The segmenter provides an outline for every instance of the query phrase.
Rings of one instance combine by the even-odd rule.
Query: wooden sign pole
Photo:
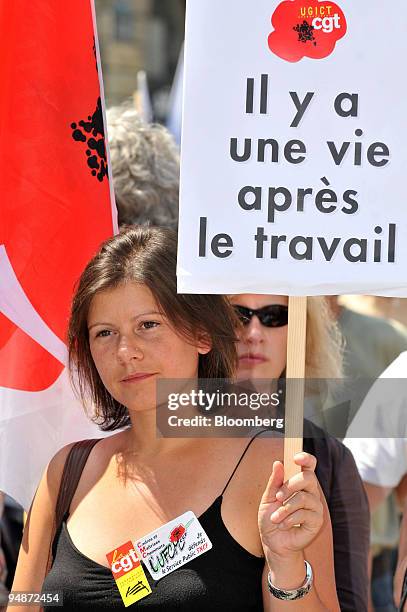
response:
[[[294,463],[293,458],[295,454],[302,451],[303,445],[304,386],[305,364],[306,329],[307,297],[289,297],[288,337],[287,342],[287,357],[286,378],[287,376],[285,411],[284,467],[285,475],[285,481],[302,469]],[[288,379],[294,379],[291,383]]]

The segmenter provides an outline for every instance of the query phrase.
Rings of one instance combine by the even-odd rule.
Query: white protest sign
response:
[[[178,274],[178,291],[186,293],[273,293],[299,295],[354,293],[407,296],[407,202],[404,183],[407,172],[407,83],[401,70],[407,51],[407,3],[398,0],[388,5],[379,0],[326,2],[291,0],[284,2],[265,0],[190,0],[187,7]]]

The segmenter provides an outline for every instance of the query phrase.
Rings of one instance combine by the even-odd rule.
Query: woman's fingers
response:
[[[278,525],[278,530],[290,530],[296,526],[300,526],[312,532],[314,532],[319,529],[323,521],[322,513],[315,512],[310,510],[303,509],[299,509],[291,514],[280,523]]]
[[[275,461],[273,464],[272,472],[262,497],[261,504],[265,504],[272,503],[276,502],[276,493],[280,490],[283,483],[284,477],[284,469],[283,464],[279,461]]]
[[[284,483],[276,493],[276,499],[282,503],[295,493],[299,491],[304,490],[316,494],[318,488],[317,479],[314,472],[316,467],[317,459],[312,455],[305,452],[299,452],[294,457],[294,462],[302,468],[302,471],[291,478],[285,483]]]
[[[273,512],[270,518],[273,523],[279,523],[286,519],[286,518],[299,510],[306,510],[321,514],[322,510],[320,500],[313,495],[302,491],[297,493],[296,493],[283,505]]]
[[[302,472],[294,476],[284,483],[284,465],[279,461],[274,462],[272,472],[261,500],[260,509],[265,506],[274,512],[268,515],[270,522],[276,526],[283,524],[288,527],[299,523],[291,520],[293,516],[298,518],[298,512],[309,514],[300,514],[304,521],[306,515],[313,524],[319,524],[322,516],[322,507],[320,499],[320,493],[317,479],[314,472],[316,464],[316,460],[311,454],[301,452],[295,456],[295,462],[302,467]]]
[[[306,471],[295,475],[281,486],[276,493],[276,498],[279,502],[283,503],[289,499],[294,494],[301,491],[305,491],[314,495],[319,499],[319,491],[317,478],[312,471]]]
[[[316,457],[303,451],[299,453],[294,456],[294,463],[301,466],[303,470],[310,470],[314,472],[316,467],[317,461]]]

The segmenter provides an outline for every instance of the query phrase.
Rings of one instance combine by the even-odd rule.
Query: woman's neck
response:
[[[157,413],[155,409],[140,411],[129,411],[131,426],[126,433],[125,440],[125,444],[128,449],[136,453],[138,457],[147,459],[172,452],[182,451],[186,451],[191,447],[196,445],[198,439],[192,438],[175,438],[167,437],[160,432],[157,426]]]

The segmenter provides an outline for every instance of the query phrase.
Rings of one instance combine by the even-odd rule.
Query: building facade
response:
[[[137,87],[137,74],[141,69],[146,72],[154,110],[155,118],[164,121],[169,90],[171,86],[184,36],[185,0],[95,0],[97,24],[105,90],[107,105],[118,104],[134,94]]]

